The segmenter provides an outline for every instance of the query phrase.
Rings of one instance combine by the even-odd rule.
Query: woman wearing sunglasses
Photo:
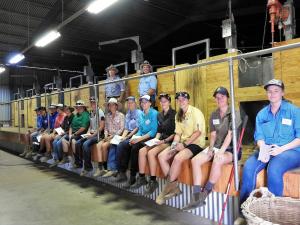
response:
[[[162,151],[171,145],[174,137],[175,123],[175,116],[176,112],[171,106],[171,98],[167,93],[163,93],[159,95],[160,104],[162,108],[162,112],[159,113],[157,118],[158,122],[158,128],[157,133],[152,146],[146,146],[139,150],[139,176],[135,184],[132,188],[138,188],[146,184],[145,194],[148,195],[152,194],[158,186],[158,182],[156,181],[156,177],[157,161],[156,156]],[[145,177],[145,172],[147,161],[149,165],[150,171],[150,179],[148,183]]]
[[[191,106],[189,103],[190,95],[186,92],[178,92],[175,97],[179,106],[179,110],[176,115],[175,120],[175,136],[171,145],[161,152],[158,156],[162,171],[167,179],[167,183],[160,194],[156,199],[156,203],[161,205],[165,203],[165,201],[181,193],[179,188],[177,179],[181,171],[181,166],[184,161],[191,158],[196,155],[202,151],[205,145],[205,120],[203,115],[201,111],[195,107]],[[172,163],[170,166],[169,161],[172,158],[174,158]]]

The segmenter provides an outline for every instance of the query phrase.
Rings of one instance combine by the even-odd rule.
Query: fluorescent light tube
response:
[[[40,47],[44,47],[55,40],[61,36],[61,34],[59,32],[55,31],[51,31],[49,32],[41,38],[35,43],[35,46]]]
[[[17,54],[10,59],[9,62],[11,64],[15,64],[23,60],[25,57],[23,54],[19,53],[20,54]]]
[[[0,74],[4,72],[6,70],[5,67],[1,66],[0,67]]]
[[[119,0],[97,0],[93,2],[87,7],[87,11],[91,13],[96,14],[102,11],[107,8],[111,5],[118,1]]]

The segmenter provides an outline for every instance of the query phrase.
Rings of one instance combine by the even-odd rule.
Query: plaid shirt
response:
[[[105,136],[112,135],[121,135],[124,129],[125,125],[125,119],[124,115],[120,112],[117,111],[114,118],[113,117],[111,113],[108,113],[106,117],[105,118]]]

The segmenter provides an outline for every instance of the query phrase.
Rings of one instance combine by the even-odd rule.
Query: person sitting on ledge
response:
[[[276,196],[283,196],[283,177],[286,172],[295,168],[300,167],[300,109],[284,99],[284,85],[282,81],[274,79],[271,79],[264,87],[267,93],[267,97],[270,103],[259,112],[256,117],[256,124],[254,138],[259,148],[260,149],[247,159],[243,169],[242,183],[240,193],[240,202],[241,204],[248,198],[250,193],[256,188],[256,181],[258,173],[265,168],[267,168],[267,188]],[[245,224],[245,220],[243,218],[239,217],[234,224]]]
[[[223,87],[218,87],[215,91],[213,95],[216,101],[218,108],[211,114],[210,119],[210,143],[208,147],[197,155],[191,160],[193,172],[193,190],[192,199],[190,203],[182,209],[186,211],[194,209],[201,206],[205,205],[205,200],[212,190],[214,186],[221,176],[221,172],[223,165],[231,163],[233,160],[232,130],[231,113],[231,109],[228,102],[229,98],[229,94],[227,89]],[[201,166],[210,161],[212,161],[212,165],[209,176],[208,182],[201,188],[202,175]],[[237,131],[241,124],[240,113],[238,110],[236,113],[236,123]],[[239,151],[239,160],[241,157],[241,151]]]
[[[171,146],[162,151],[158,156],[161,168],[164,174],[167,179],[167,183],[164,187],[162,191],[157,198],[156,201],[157,204],[161,205],[165,203],[165,201],[181,193],[181,191],[178,186],[178,182],[177,180],[180,174],[181,170],[182,163],[187,160],[193,157],[202,151],[205,145],[205,121],[204,117],[202,113],[198,108],[194,107],[189,104],[190,95],[186,92],[178,92],[175,97],[180,108],[176,115],[175,124],[175,136]],[[172,163],[170,167],[169,160],[174,158]]]

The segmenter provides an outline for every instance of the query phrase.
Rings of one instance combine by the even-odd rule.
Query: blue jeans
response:
[[[98,141],[97,136],[86,140],[83,144],[82,146],[83,152],[84,167],[86,170],[90,170],[93,169],[91,162],[91,146],[97,143]]]
[[[290,170],[295,168],[300,167],[300,152],[295,150],[288,150],[276,156],[271,157],[270,161],[268,163],[264,163],[258,160],[259,151],[255,152],[246,162],[244,166],[243,171],[242,184],[240,194],[240,202],[243,203],[248,197],[250,193],[254,190],[256,186],[256,182],[257,174],[262,170],[267,167],[267,185],[269,190],[276,196],[283,196],[283,177],[284,173]]]
[[[64,135],[63,137],[61,136],[57,136],[54,140],[52,144],[53,148],[53,156],[54,160],[62,160],[63,154],[62,143],[62,139],[63,141]]]
[[[108,165],[107,165],[109,170],[115,171],[118,170],[117,163],[117,145],[115,145],[111,144],[109,149],[108,160]]]

